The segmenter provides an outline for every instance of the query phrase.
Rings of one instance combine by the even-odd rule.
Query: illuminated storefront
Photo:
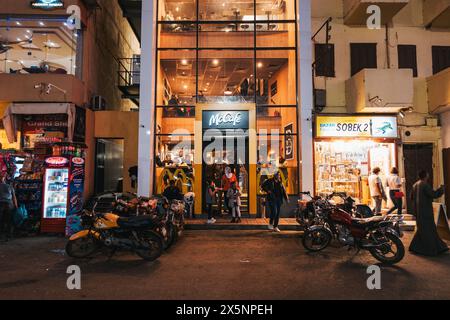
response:
[[[297,97],[297,40],[296,1],[291,0],[276,2],[264,0],[226,1],[198,0],[181,1],[159,0],[157,8],[157,67],[156,74],[155,149],[154,192],[159,195],[173,178],[183,193],[194,192],[196,197],[195,210],[197,214],[204,212],[204,192],[207,180],[212,179],[219,185],[226,166],[231,167],[238,180],[243,196],[243,212],[256,217],[259,213],[260,183],[276,170],[280,171],[289,194],[297,195],[299,190],[299,153],[297,141],[298,128]],[[214,148],[210,145],[219,142],[222,147]]]
[[[381,169],[380,176],[383,182],[392,167],[397,167],[398,162],[396,145],[398,137],[397,117],[389,115],[383,116],[317,116],[315,120],[315,138],[314,147],[315,169],[315,190],[317,195],[327,195],[333,192],[344,192],[365,204],[371,204],[371,199],[368,184],[368,178],[373,168],[377,167]]]

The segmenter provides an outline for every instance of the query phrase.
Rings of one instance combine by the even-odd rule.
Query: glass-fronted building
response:
[[[225,167],[230,167],[235,175],[242,193],[243,211],[254,216],[262,215],[260,184],[276,171],[280,172],[287,191],[292,195],[297,195],[299,190],[298,110],[297,77],[297,40],[296,0],[245,0],[241,1],[217,0],[159,0],[157,4],[155,90],[155,117],[154,130],[155,160],[153,192],[159,195],[173,178],[183,193],[194,192],[196,196],[195,208],[196,214],[204,212],[206,181],[214,180],[219,188]],[[222,200],[218,204],[221,211]]]

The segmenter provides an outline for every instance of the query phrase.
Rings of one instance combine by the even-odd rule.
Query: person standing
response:
[[[226,209],[227,210],[230,215],[231,213],[231,208],[227,205],[229,204],[229,200],[227,195],[232,183],[237,183],[237,179],[235,174],[234,174],[229,166],[228,165],[225,169],[224,175],[222,176],[221,187],[223,191],[224,197],[224,201]]]
[[[270,215],[269,230],[273,230],[276,232],[280,232],[279,225],[279,221],[281,209],[284,201],[288,201],[287,193],[283,184],[281,180],[281,176],[279,172],[276,172],[272,178],[268,179],[263,183],[262,188],[267,194],[266,200],[270,211]]]
[[[373,170],[371,175],[370,175],[368,180],[370,192],[371,197],[375,204],[375,208],[373,210],[375,215],[381,215],[382,201],[387,199],[383,188],[382,182],[378,174],[382,171],[379,167],[375,167]]]
[[[411,195],[411,199],[413,203],[413,209],[416,217],[417,229],[409,248],[410,251],[419,254],[429,256],[436,256],[449,250],[448,246],[441,240],[438,234],[433,211],[433,200],[441,197],[444,193],[444,186],[441,186],[438,190],[434,190],[429,183],[429,174],[425,171],[421,171],[419,174],[419,180],[414,185]]]
[[[169,186],[165,189],[162,195],[167,198],[167,200],[171,201],[174,200],[183,200],[183,195],[175,184],[175,180],[173,179],[172,178],[169,182]]]
[[[16,198],[14,190],[12,186],[6,183],[6,176],[2,176],[0,182],[0,234],[6,242],[10,238],[12,231],[12,210],[18,207]]]
[[[401,192],[402,184],[401,178],[399,176],[398,168],[394,167],[391,170],[391,174],[386,178],[387,185],[389,189],[389,196],[394,205],[394,207],[389,210],[387,214],[391,214],[393,212],[397,209],[397,215],[402,215],[403,202],[403,198],[404,194]]]
[[[217,221],[216,220],[213,216],[213,205],[216,201],[216,193],[218,189],[217,189],[213,180],[212,179],[207,182],[206,198],[205,200],[207,208],[208,218],[207,224],[213,224]]]
[[[232,218],[231,223],[240,223],[241,221],[241,214],[240,210],[241,202],[241,194],[238,188],[237,189],[237,184],[236,182],[232,182],[230,187],[227,192],[227,197],[229,202],[228,205],[232,213]]]

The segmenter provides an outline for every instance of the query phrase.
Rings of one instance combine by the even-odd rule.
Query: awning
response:
[[[8,140],[11,143],[17,142],[17,128],[15,115],[25,115],[48,114],[68,114],[68,138],[69,142],[73,142],[73,136],[75,117],[76,109],[74,104],[66,103],[13,103],[8,106],[2,119],[4,128],[6,132]]]

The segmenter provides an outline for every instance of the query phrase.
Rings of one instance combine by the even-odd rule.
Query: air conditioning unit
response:
[[[104,97],[100,96],[93,96],[91,100],[91,109],[94,111],[101,111],[106,110],[106,101]]]

